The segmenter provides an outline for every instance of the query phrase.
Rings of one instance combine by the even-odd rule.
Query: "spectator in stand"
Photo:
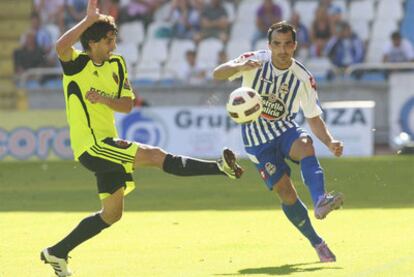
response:
[[[353,32],[350,26],[347,22],[341,22],[338,26],[338,34],[330,39],[326,46],[325,50],[325,54],[331,61],[340,71],[336,73],[342,73],[349,65],[363,62],[364,56],[364,44],[362,40]]]
[[[147,29],[147,27],[152,21],[155,12],[163,2],[160,0],[130,0],[128,4],[125,7],[121,8],[119,19],[120,23],[130,22],[133,21],[138,20],[143,22],[145,29]]]
[[[224,49],[218,52],[217,62],[218,60],[217,65],[219,65],[228,61],[229,60],[228,57],[227,53]]]
[[[258,8],[256,12],[256,30],[253,36],[251,49],[255,49],[255,45],[258,40],[263,39],[267,37],[267,32],[269,28],[273,23],[278,22],[282,20],[282,11],[281,7],[273,2],[273,0],[263,0],[263,2]]]
[[[331,29],[334,33],[335,31],[335,26],[339,23],[343,21],[342,14],[343,16],[343,12],[341,8],[330,0],[320,0],[320,2],[319,6],[325,8],[328,14],[331,24]]]
[[[299,13],[295,11],[293,11],[291,16],[290,23],[295,27],[296,31],[296,33],[297,47],[295,52],[297,57],[300,57],[301,60],[305,60],[309,56],[310,38],[308,30],[305,25],[301,22]]]
[[[229,59],[226,50],[222,49],[222,50],[218,52],[217,57],[217,65],[215,66],[218,66],[222,64],[227,62]],[[213,82],[216,83],[224,83],[228,80],[217,80],[213,78],[213,71],[209,69],[207,79],[215,81]]]
[[[57,66],[58,61],[56,52],[54,48],[54,41],[48,29],[42,25],[41,26],[41,21],[39,16],[36,12],[32,12],[31,17],[31,23],[30,28],[28,32],[32,32],[35,37],[35,42],[38,48],[40,48],[44,56],[44,62],[43,66],[52,66],[50,67]],[[24,40],[26,40],[26,34],[24,34],[21,39],[23,45]]]
[[[326,44],[332,35],[332,30],[331,23],[326,7],[321,6],[317,8],[315,14],[315,18],[312,24],[311,29],[311,46],[310,53],[312,57],[321,57]]]
[[[60,32],[63,32],[64,28],[64,0],[34,0],[34,9],[40,16],[42,25],[46,25],[50,24],[55,25],[59,28]]]
[[[206,70],[198,65],[197,66],[196,59],[196,51],[192,50],[188,50],[186,53],[186,63],[182,66],[178,72],[180,81],[190,84],[201,84],[205,82],[207,74]]]
[[[199,10],[196,8],[198,4],[196,1],[191,2],[190,0],[173,0],[172,2],[170,14],[168,20],[173,23],[172,32],[173,37],[181,39],[192,39],[196,33],[200,32],[200,17]]]
[[[85,17],[88,0],[65,0],[64,13],[64,15],[65,29],[69,29],[73,27],[76,24],[83,18]]]
[[[226,43],[228,39],[228,32],[230,21],[229,23],[228,15],[226,10],[223,6],[220,0],[211,0],[209,5],[208,5],[202,10],[201,17],[201,31],[194,36],[195,43],[199,43],[201,40],[212,37],[217,38]]]
[[[112,16],[117,23],[119,19],[120,9],[120,0],[103,0],[101,6],[101,11],[105,14]]]
[[[391,36],[391,41],[388,41],[384,48],[383,57],[383,62],[389,62],[393,63],[400,62],[414,62],[414,50],[413,46],[410,41],[402,37],[399,31],[394,31]]]
[[[46,28],[42,25],[41,26],[41,21],[38,13],[36,12],[32,12],[30,18],[31,19],[30,24],[31,24],[28,32],[33,32],[35,35],[36,44],[46,53],[48,53],[53,47],[54,41],[53,43],[52,38],[50,34]],[[26,37],[27,33],[26,33],[22,35],[21,39],[22,43],[23,41]]]
[[[26,33],[23,39],[22,44],[20,48],[14,51],[14,68],[16,74],[21,74],[28,69],[32,68],[41,67],[45,65],[44,54],[43,50],[37,45],[36,40],[36,35],[35,31],[31,30]]]

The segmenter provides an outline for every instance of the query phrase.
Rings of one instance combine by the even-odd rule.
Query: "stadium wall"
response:
[[[121,138],[161,147],[168,152],[207,158],[219,157],[224,146],[230,147],[241,156],[246,156],[240,134],[240,126],[231,120],[223,106],[176,106],[174,107],[148,107],[137,109],[127,114],[116,114],[116,120],[118,133]],[[69,132],[65,117],[65,113],[62,109],[46,111],[35,110],[23,112],[14,111],[6,113],[0,112],[0,118],[7,118],[7,122],[2,122],[0,130],[0,160],[43,160],[72,159],[70,144]],[[374,102],[370,101],[354,101],[350,102],[328,102],[323,104],[325,121],[334,136],[343,141],[347,145],[344,151],[344,156],[373,156],[373,133],[372,135]],[[318,154],[324,156],[332,156],[324,145],[315,140],[315,146]],[[298,115],[298,123],[308,130],[303,115]]]
[[[353,81],[337,81],[329,83],[323,83],[319,85],[318,89],[321,102],[344,101],[375,101],[374,119],[374,139],[376,144],[387,144],[389,137],[389,109],[388,104],[389,100],[388,93],[389,88],[388,83],[383,82],[365,83]],[[135,91],[151,106],[157,107],[174,106],[224,106],[227,100],[228,93],[240,85],[237,83],[222,83],[200,86],[164,86],[160,85],[152,86],[135,87]],[[28,92],[28,99],[30,108],[35,109],[64,109],[64,99],[60,90],[32,90]]]

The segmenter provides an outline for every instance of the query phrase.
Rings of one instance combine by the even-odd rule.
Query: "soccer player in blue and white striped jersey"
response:
[[[310,72],[299,62],[292,57],[297,46],[296,37],[296,32],[293,26],[285,22],[280,22],[272,25],[268,31],[268,49],[246,53],[235,59],[220,65],[215,69],[213,74],[214,78],[220,80],[242,78],[242,86],[254,88],[261,95],[263,103],[263,114],[255,121],[242,125],[242,135],[248,157],[253,161],[269,189],[276,191],[282,203],[282,208],[287,217],[310,242],[316,250],[321,262],[332,262],[337,259],[324,241],[313,228],[305,206],[298,196],[290,177],[290,168],[285,159],[289,159],[300,164],[303,179],[309,190],[313,201],[316,219],[323,219],[331,211],[340,207],[344,201],[341,193],[332,194],[326,192],[325,188],[323,171],[315,155],[315,151],[310,135],[294,121],[296,115],[301,108],[314,135],[326,145],[335,156],[340,157],[343,151],[343,143],[333,138],[321,117],[322,111],[318,99],[315,80]]]

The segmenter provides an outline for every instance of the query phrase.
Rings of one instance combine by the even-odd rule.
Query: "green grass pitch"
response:
[[[93,239],[80,246],[71,253],[70,265],[76,276],[99,277],[139,277],[250,276],[414,276],[414,156],[383,156],[371,158],[355,159],[346,158],[321,160],[325,170],[328,189],[345,192],[346,199],[345,208],[334,212],[322,221],[318,221],[311,215],[315,228],[323,236],[337,256],[337,263],[319,264],[315,252],[283,215],[275,193],[268,192],[251,163],[244,161],[247,172],[241,180],[235,181],[220,177],[182,178],[170,176],[154,169],[138,169],[135,174],[137,189],[126,198],[126,212],[122,220]],[[40,250],[62,238],[84,217],[100,208],[93,175],[74,162],[0,162],[0,277],[53,276],[51,268],[39,261]],[[298,166],[292,165],[294,172],[293,178],[299,193],[306,204],[311,206],[309,194],[300,179]]]

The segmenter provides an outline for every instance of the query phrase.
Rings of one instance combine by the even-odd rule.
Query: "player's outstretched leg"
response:
[[[178,155],[166,154],[163,162],[162,169],[167,173],[179,176],[190,176],[213,175],[227,175],[228,177],[233,179],[240,178],[243,172],[243,170],[239,165],[236,160],[236,156],[232,150],[225,148],[222,153],[222,157],[216,161],[202,160]],[[161,151],[156,149],[151,153],[156,153]]]
[[[67,257],[66,259],[62,258],[60,258],[51,254],[50,254],[48,249],[43,249],[45,250],[41,251],[40,256],[41,260],[45,263],[50,264],[52,267],[56,275],[60,277],[71,276],[72,274],[67,264],[68,264]]]
[[[320,196],[314,210],[315,217],[318,219],[323,219],[332,211],[336,209],[339,209],[343,204],[344,199],[344,195],[341,193],[336,193],[333,192],[329,193],[325,193],[324,195]]]
[[[219,169],[232,179],[237,179],[241,177],[244,171],[242,167],[237,163],[237,161],[235,153],[231,150],[227,148],[223,148],[222,156],[217,162]]]
[[[315,249],[319,257],[321,263],[322,262],[334,262],[336,261],[336,257],[323,240],[320,244],[314,246]]]

